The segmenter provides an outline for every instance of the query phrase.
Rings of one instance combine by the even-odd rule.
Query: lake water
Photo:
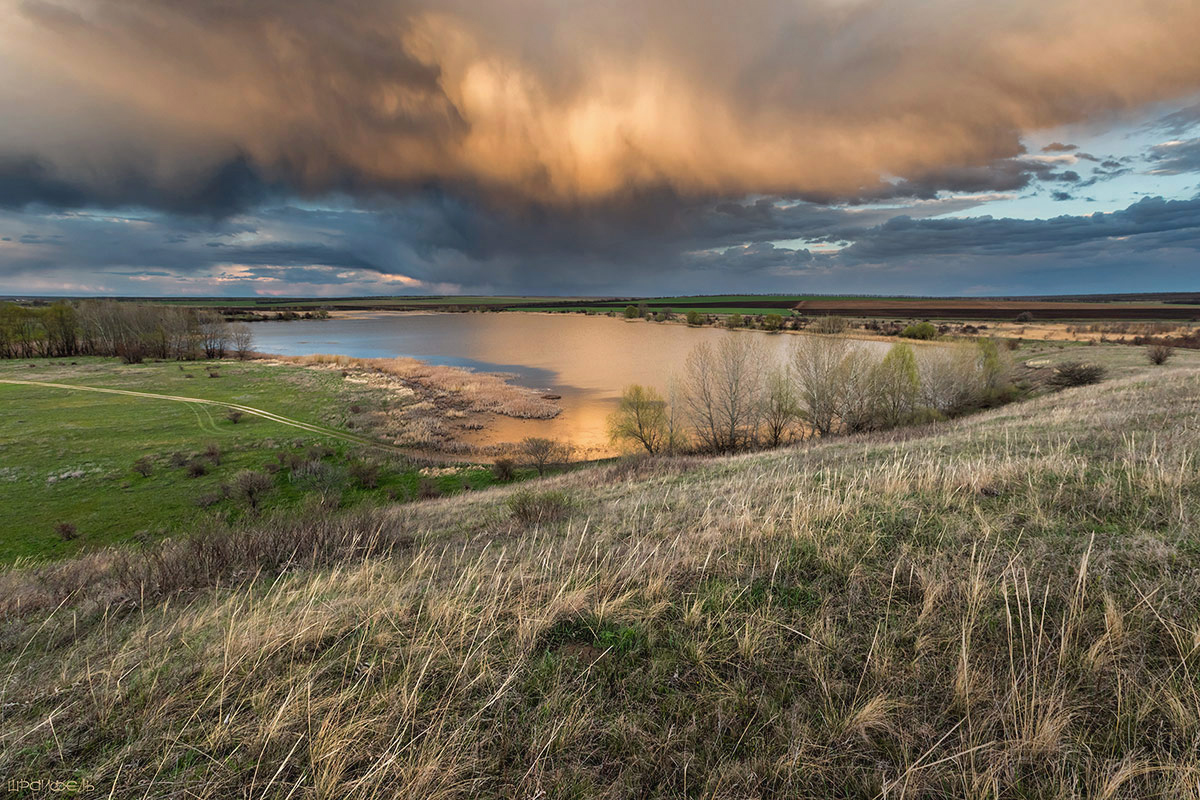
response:
[[[795,343],[795,336],[656,323],[596,316],[517,313],[412,313],[382,312],[323,320],[255,323],[255,350],[284,355],[337,354],[360,358],[412,357],[432,363],[512,374],[514,383],[561,395],[562,414],[551,420],[520,420],[498,417],[476,442],[515,442],[527,436],[544,436],[569,441],[588,457],[610,453],[605,422],[625,386],[635,383],[652,386],[665,393],[673,375],[679,374],[690,351],[701,342],[715,343],[724,336],[759,336],[771,354],[782,361]]]

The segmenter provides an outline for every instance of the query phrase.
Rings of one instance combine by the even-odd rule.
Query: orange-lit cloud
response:
[[[435,183],[503,200],[559,205],[618,200],[629,193],[664,187],[685,198],[754,195],[850,196],[898,178],[920,181],[1018,156],[1022,134],[1059,125],[1099,120],[1200,90],[1200,4],[1194,0],[779,0],[616,0],[612,2],[327,0],[0,0],[0,98],[7,115],[0,137],[0,159],[31,159],[32,178],[66,194],[95,192],[102,201],[152,204],[182,191],[203,205],[206,192],[237,191],[238,172],[214,182],[213,171],[243,163],[267,184],[291,191],[398,192]]]

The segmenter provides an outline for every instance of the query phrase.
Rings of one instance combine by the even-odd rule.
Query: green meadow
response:
[[[306,426],[302,428],[245,412],[234,422],[227,406],[0,382],[0,497],[4,534],[0,539],[0,563],[23,557],[59,557],[99,545],[153,540],[215,521],[226,521],[314,504],[339,507],[410,499],[420,495],[447,494],[492,483],[491,471],[474,465],[422,475],[419,465],[390,446],[378,446],[349,428],[352,407],[379,408],[388,402],[385,392],[344,381],[339,371],[255,362],[167,362],[126,365],[112,359],[82,358],[0,362],[0,380],[53,383],[194,398],[259,409]],[[252,501],[238,488],[239,475],[246,471],[269,476],[271,484]]]

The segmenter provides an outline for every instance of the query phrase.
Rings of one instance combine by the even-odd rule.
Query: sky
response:
[[[1197,291],[1200,282],[1200,2],[1178,0],[580,0],[0,0],[0,295],[338,296],[416,294],[644,295],[735,292],[979,295]]]

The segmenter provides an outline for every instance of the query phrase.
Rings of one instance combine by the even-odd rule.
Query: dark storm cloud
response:
[[[986,256],[1055,255],[1061,258],[1078,258],[1105,249],[1137,248],[1141,252],[1165,247],[1200,251],[1200,198],[1170,202],[1158,197],[1144,199],[1120,211],[1083,216],[1063,216],[1044,220],[996,219],[989,217],[915,220],[907,217],[898,217],[865,234],[843,251],[843,257],[865,261],[885,261],[891,258],[924,255]]]
[[[813,198],[928,197],[937,190],[992,191],[1024,187],[1032,170],[1017,163],[1022,133],[1189,94],[1200,86],[1199,7],[1191,0],[1148,0],[1134,8],[1120,0],[1016,0],[1005,4],[940,0],[919,4],[801,0],[750,0],[732,14],[723,0],[626,0],[592,5],[540,0],[480,4],[463,0],[263,0],[253,3],[199,0],[0,0],[7,17],[0,46],[0,103],[22,109],[0,132],[0,158],[34,164],[8,187],[6,204],[144,206],[182,213],[224,214],[253,206],[274,193],[406,196],[433,188],[503,207],[529,203],[537,214],[623,200],[658,190],[699,201],[756,194]]]

